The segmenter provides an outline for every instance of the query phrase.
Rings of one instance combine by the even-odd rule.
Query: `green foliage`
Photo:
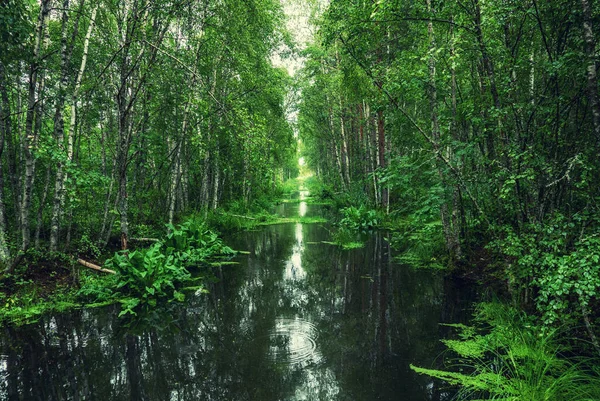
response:
[[[4,64],[10,62],[12,58],[16,58],[22,52],[30,38],[30,32],[33,28],[32,8],[29,2],[17,0],[7,0],[0,3],[0,62]]]
[[[32,279],[24,279],[20,273],[15,275],[3,275],[0,281],[0,324],[6,322],[17,325],[21,325],[35,322],[41,315],[52,312],[61,312],[67,309],[79,306],[76,294],[71,288],[63,283],[58,283],[50,295],[48,287],[50,283],[44,282],[45,283],[37,282]]]
[[[575,324],[582,319],[582,310],[593,309],[600,300],[600,237],[596,234],[574,237],[575,232],[581,234],[581,230],[575,230],[575,222],[566,220],[564,216],[557,214],[548,225],[531,225],[519,234],[510,229],[505,229],[506,237],[493,243],[489,247],[498,246],[511,260],[508,271],[512,286],[517,290],[523,291],[527,287],[535,290],[535,302],[545,325],[563,324],[570,320]]]
[[[291,179],[287,180],[281,184],[280,188],[281,196],[285,198],[290,198],[294,195],[298,193],[299,187],[299,182],[297,178],[295,179]]]
[[[118,253],[106,262],[106,267],[117,270],[119,279],[116,288],[123,296],[135,297],[137,304],[146,304],[152,307],[156,306],[157,300],[162,298],[173,299],[176,287],[191,279],[191,275],[181,262],[172,255],[167,256],[161,252],[162,244],[158,243],[148,249],[129,253],[123,252]],[[124,304],[123,314],[130,311],[129,304]]]
[[[360,248],[364,247],[365,244],[362,237],[363,237],[360,233],[354,230],[351,230],[344,227],[340,227],[332,236],[333,242],[330,243],[343,247],[341,249],[347,250]]]
[[[89,233],[84,233],[81,237],[76,244],[76,250],[78,255],[92,258],[93,259],[97,259],[101,255],[101,251],[96,242],[91,239]]]
[[[304,184],[311,195],[311,196],[316,198],[322,201],[331,201],[334,197],[334,192],[333,188],[329,185],[325,184],[321,180],[314,176],[312,176],[305,180]]]
[[[396,258],[401,262],[417,268],[422,268],[445,269],[447,265],[447,253],[444,242],[442,223],[438,220],[434,220],[430,222],[423,222],[411,215],[412,219],[408,218],[394,224],[394,231],[391,241],[393,246],[402,252]]]
[[[224,244],[217,234],[206,228],[203,223],[191,219],[178,226],[167,225],[169,232],[163,241],[159,243],[159,252],[168,258],[171,257],[187,268],[199,265],[220,256],[229,257],[236,253]]]
[[[119,278],[115,275],[107,275],[99,276],[98,274],[94,273],[83,272],[79,277],[79,289],[77,289],[75,296],[78,301],[86,305],[93,304],[97,305],[106,304],[114,302],[115,291]]]
[[[340,226],[346,229],[363,233],[366,233],[378,227],[381,220],[376,211],[368,208],[361,204],[358,208],[353,206],[347,207],[340,210],[343,217],[340,221]]]
[[[160,300],[175,301],[184,301],[184,294],[178,290],[191,281],[201,280],[201,276],[193,278],[189,268],[197,268],[219,258],[232,256],[236,253],[225,245],[219,237],[196,220],[189,220],[178,226],[168,225],[169,231],[165,238],[148,248],[131,252],[127,251],[120,251],[106,261],[105,266],[116,271],[118,280],[115,287],[121,300],[122,308],[121,315],[134,314],[137,307],[155,307]],[[89,295],[93,291],[87,290],[85,295]]]
[[[505,305],[493,303],[483,303],[478,306],[475,319],[480,325],[476,328],[459,325],[459,340],[444,340],[445,345],[459,357],[455,366],[458,370],[445,371],[411,366],[416,372],[441,379],[451,384],[461,386],[457,399],[462,400],[567,401],[590,401],[600,399],[600,372],[592,368],[595,360],[583,360],[576,362],[566,359],[562,354],[565,350],[558,342],[557,332],[542,333],[541,329],[532,323],[533,319],[525,314]]]

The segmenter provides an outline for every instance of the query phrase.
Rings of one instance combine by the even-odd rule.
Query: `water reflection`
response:
[[[295,365],[300,365],[305,367],[309,364],[319,362],[321,357],[317,347],[318,331],[315,325],[310,322],[298,317],[292,319],[282,318],[277,318],[275,322],[275,327],[270,336],[271,342],[269,352],[271,359],[277,362]]]
[[[308,196],[309,195],[309,191],[303,188],[300,188],[299,198],[301,201],[299,205],[299,215],[300,217],[304,217],[306,215],[307,211],[307,203],[305,200]]]
[[[285,266],[284,279],[289,280],[300,280],[306,278],[306,273],[302,266],[302,256],[304,251],[303,234],[303,225],[298,222],[295,226],[295,236],[296,242],[293,246],[292,253],[290,257],[286,262]]]
[[[440,351],[439,337],[445,334],[439,322],[455,322],[463,317],[464,299],[450,282],[430,272],[416,271],[394,264],[384,235],[376,234],[364,249],[348,252],[319,242],[329,239],[329,231],[318,225],[285,224],[269,227],[262,231],[242,233],[228,241],[233,248],[252,250],[252,255],[240,257],[240,265],[215,269],[220,281],[212,286],[209,294],[190,296],[186,304],[173,304],[147,318],[149,323],[134,332],[123,327],[115,308],[76,311],[47,318],[37,324],[19,328],[4,328],[0,336],[0,400],[237,400],[276,401],[325,400],[329,401],[374,400],[440,401],[451,399],[438,383],[413,374],[408,364],[431,366]]]

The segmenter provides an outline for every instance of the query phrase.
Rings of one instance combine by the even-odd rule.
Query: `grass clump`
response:
[[[240,215],[229,212],[212,213],[207,219],[208,225],[224,232],[231,232],[243,230],[250,230],[264,226],[291,223],[311,224],[322,223],[326,223],[327,219],[318,216],[314,217],[310,216],[283,217],[279,215],[263,212],[254,214],[250,213],[244,215]]]
[[[340,226],[349,230],[364,233],[370,232],[379,226],[381,219],[376,210],[370,209],[363,205],[357,207],[352,206],[341,209],[343,217],[340,222]]]
[[[483,303],[478,306],[474,321],[479,324],[476,328],[460,325],[455,325],[459,330],[459,340],[444,340],[445,345],[459,356],[453,370],[437,370],[411,366],[414,371],[434,377],[461,387],[456,399],[463,400],[562,401],[588,401],[600,399],[600,373],[591,359],[577,358],[565,358],[565,353],[573,351],[568,349],[559,342],[557,331],[545,333],[533,323],[533,319],[522,312],[510,307],[497,303]]]

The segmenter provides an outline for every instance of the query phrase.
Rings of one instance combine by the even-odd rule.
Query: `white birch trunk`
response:
[[[87,32],[84,41],[82,60],[80,66],[73,91],[71,97],[71,115],[66,130],[67,147],[66,148],[66,163],[58,163],[56,176],[52,216],[51,222],[50,247],[50,251],[56,251],[59,237],[59,232],[60,222],[63,212],[66,192],[65,183],[68,178],[68,171],[65,170],[65,166],[72,162],[73,156],[74,128],[76,120],[77,109],[77,105],[82,78],[86,67],[90,38],[95,25],[95,21],[98,5],[96,4],[93,8]],[[63,147],[64,137],[64,129],[61,129],[59,138],[59,147]],[[66,48],[62,50],[66,54]],[[68,1],[65,2],[68,7]],[[68,61],[64,60],[65,64]],[[62,121],[62,114],[60,118]]]
[[[22,236],[21,251],[24,252],[29,248],[31,238],[29,213],[30,215],[32,191],[35,173],[35,148],[37,144],[38,126],[42,123],[40,122],[41,116],[41,96],[44,86],[44,77],[38,78],[42,57],[41,53],[46,41],[45,38],[46,24],[50,10],[51,0],[42,0],[36,33],[33,58],[30,68],[29,76],[28,103],[25,132],[24,144],[25,170],[23,181],[23,191],[21,201],[21,230]]]
[[[0,61],[0,93],[2,97],[0,104],[0,159],[4,152],[5,138],[10,136],[11,134],[10,104],[8,98],[6,84],[6,78],[4,66]],[[4,269],[8,264],[10,258],[10,254],[7,242],[6,231],[6,219],[4,195],[4,183],[3,166],[0,162],[0,269]]]

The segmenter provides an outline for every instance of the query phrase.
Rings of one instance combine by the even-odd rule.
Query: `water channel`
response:
[[[39,323],[17,328],[3,328],[0,340],[0,400],[141,400],[298,401],[449,400],[451,395],[442,383],[417,375],[409,369],[409,364],[432,367],[444,349],[439,340],[448,334],[448,327],[439,324],[462,321],[469,315],[469,294],[453,281],[431,271],[416,270],[396,263],[384,233],[375,233],[363,249],[345,251],[324,242],[331,239],[327,225],[287,223],[237,234],[226,241],[232,248],[251,252],[237,257],[239,264],[218,268],[208,294],[190,294],[184,304],[174,304],[145,318],[146,323],[126,328],[115,307],[81,310],[44,317]],[[278,212],[286,216],[320,214],[319,207],[300,202],[280,205]]]

